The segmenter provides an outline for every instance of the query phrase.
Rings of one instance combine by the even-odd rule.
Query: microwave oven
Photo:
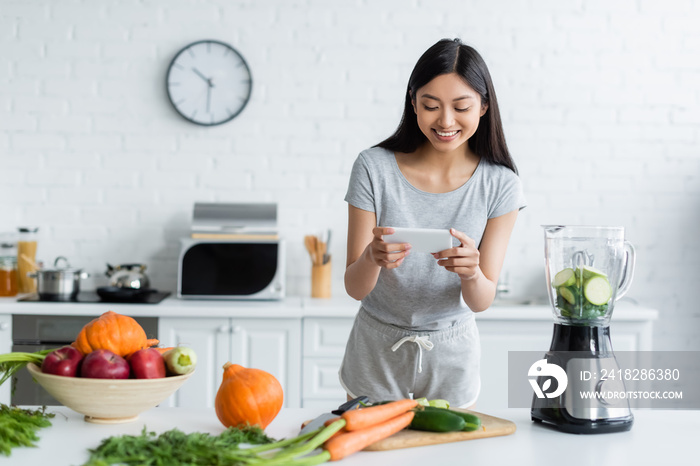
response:
[[[235,240],[182,238],[178,265],[178,274],[177,297],[184,299],[274,300],[282,300],[285,295],[285,243],[283,239],[259,239],[253,240],[245,239]]]

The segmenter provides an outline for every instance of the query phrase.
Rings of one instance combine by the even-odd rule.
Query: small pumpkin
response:
[[[142,327],[133,318],[116,313],[112,311],[108,311],[91,321],[82,328],[72,345],[85,355],[97,349],[107,349],[122,357],[128,356],[135,351],[153,346],[158,344],[158,340],[148,339]]]
[[[247,424],[252,425],[259,425],[263,430],[272,422],[282,408],[284,396],[282,386],[274,376],[267,372],[259,369],[249,368],[227,362],[224,366],[223,380],[218,390],[215,400],[215,409],[217,416],[225,427],[234,427]]]

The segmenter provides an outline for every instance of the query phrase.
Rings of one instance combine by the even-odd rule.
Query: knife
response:
[[[339,416],[345,412],[353,409],[357,407],[362,403],[367,403],[370,399],[366,396],[360,396],[342,404],[336,409],[328,413],[323,413],[304,426],[298,434],[301,435],[316,430],[320,427],[328,420]]]

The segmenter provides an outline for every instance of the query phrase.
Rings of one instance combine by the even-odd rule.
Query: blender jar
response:
[[[635,261],[635,251],[630,242],[624,240],[624,227],[544,225],[545,237],[545,268],[548,292],[556,323],[571,325],[609,325],[615,301],[623,296],[631,285]]]

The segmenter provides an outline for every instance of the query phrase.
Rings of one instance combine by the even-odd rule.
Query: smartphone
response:
[[[411,252],[433,253],[441,251],[452,247],[452,236],[447,229],[430,229],[412,228],[392,227],[396,233],[389,235],[384,235],[384,241],[388,243],[409,243],[412,247]]]

